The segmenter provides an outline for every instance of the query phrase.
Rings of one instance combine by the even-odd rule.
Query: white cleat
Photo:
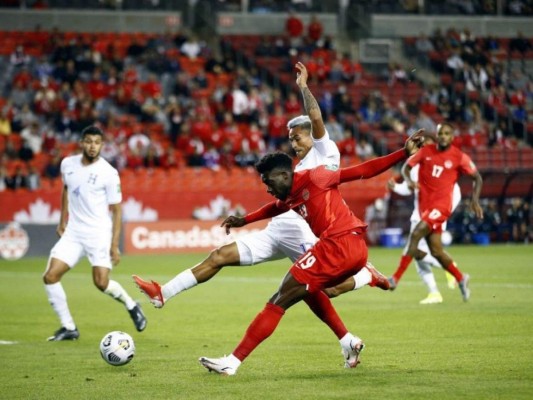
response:
[[[345,368],[355,368],[360,362],[359,360],[360,354],[363,350],[365,346],[363,342],[360,338],[356,337],[350,341],[350,349],[341,349],[345,360]]]
[[[199,358],[200,364],[206,368],[209,372],[213,371],[221,375],[229,376],[236,374],[236,368],[230,366],[226,356],[219,358],[211,358],[203,357]]]

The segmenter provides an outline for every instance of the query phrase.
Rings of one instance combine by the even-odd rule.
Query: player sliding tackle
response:
[[[240,343],[229,356],[220,358],[200,358],[200,363],[209,370],[225,375],[234,375],[241,364],[259,344],[273,333],[287,309],[302,300],[310,298],[319,299],[324,315],[322,320],[327,320],[330,313],[337,314],[330,300],[324,293],[324,289],[341,283],[366,267],[368,252],[364,237],[367,225],[353,214],[344,201],[338,188],[340,184],[354,180],[365,179],[378,175],[416,151],[420,145],[422,137],[420,132],[407,140],[404,148],[386,156],[374,159],[359,165],[341,169],[325,166],[299,172],[293,172],[292,159],[287,154],[278,152],[264,156],[256,166],[268,193],[278,199],[243,217],[230,216],[222,223],[228,234],[232,227],[241,227],[249,223],[275,216],[293,209],[306,220],[314,234],[319,238],[315,245],[293,264],[278,290],[250,325]],[[363,340],[345,331],[335,332],[339,338],[345,358],[345,367],[355,367],[359,362],[359,356],[364,347]]]

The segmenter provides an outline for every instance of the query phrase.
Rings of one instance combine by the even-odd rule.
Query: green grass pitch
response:
[[[287,312],[276,332],[249,357],[234,377],[222,377],[206,371],[196,360],[201,356],[218,357],[231,352],[256,314],[275,291],[290,263],[286,260],[250,267],[228,267],[212,280],[174,298],[161,310],[154,309],[137,289],[129,276],[134,274],[164,282],[201,259],[204,255],[178,256],[125,256],[112,275],[142,304],[148,319],[147,330],[137,333],[123,306],[102,294],[92,285],[90,267],[84,260],[63,279],[70,307],[81,334],[79,341],[52,343],[44,340],[60,326],[47,301],[41,278],[46,258],[30,258],[14,262],[0,261],[0,399],[370,399],[532,399],[533,393],[533,246],[494,245],[485,247],[455,246],[449,249],[461,269],[471,274],[472,299],[464,304],[458,291],[447,289],[442,271],[435,271],[444,300],[443,304],[422,306],[417,303],[427,294],[412,264],[394,293],[367,287],[335,299],[334,303],[350,330],[364,339],[367,346],[357,369],[345,370],[338,342],[330,330],[310,313],[304,304],[298,304]],[[133,362],[123,367],[108,366],[99,356],[99,342],[104,334],[113,330],[124,330],[134,337],[137,349]],[[383,273],[391,274],[399,259],[400,249],[370,248],[370,258]]]

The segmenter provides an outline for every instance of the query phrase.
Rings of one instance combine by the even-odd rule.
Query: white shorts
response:
[[[89,235],[85,233],[74,233],[66,231],[60,239],[54,246],[51,251],[50,256],[66,263],[71,269],[75,266],[83,256],[87,257],[92,266],[104,267],[112,270],[112,265],[110,253],[111,241],[111,234],[101,232],[96,235]]]
[[[290,258],[293,263],[296,260],[315,244],[318,239],[312,232],[306,221],[300,218],[275,218],[268,224],[266,228],[257,233],[253,233],[240,237],[236,241],[240,257],[240,265],[252,265],[267,261],[285,258],[286,257]]]

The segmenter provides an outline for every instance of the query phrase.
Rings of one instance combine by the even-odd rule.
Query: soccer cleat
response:
[[[345,368],[355,368],[360,362],[359,360],[360,354],[363,350],[365,346],[363,342],[360,338],[356,337],[350,341],[350,349],[348,350],[343,348],[342,351],[345,361]]]
[[[236,369],[229,365],[228,361],[226,356],[219,358],[211,358],[203,357],[199,358],[199,363],[211,372],[213,371],[219,374],[228,376],[236,374]]]
[[[449,289],[455,289],[457,286],[457,282],[455,278],[452,274],[447,271],[445,271],[445,275],[447,280],[447,285]]]
[[[390,284],[386,276],[384,275],[380,272],[369,262],[368,261],[365,267],[370,273],[372,277],[369,286],[374,287],[378,287],[382,289],[383,290],[389,290],[390,286]]]
[[[64,327],[62,327],[56,331],[53,336],[47,338],[47,341],[58,341],[73,340],[77,340],[80,336],[79,332],[76,327],[74,330],[69,330]]]
[[[434,293],[429,293],[427,297],[419,302],[419,304],[425,305],[426,304],[438,304],[443,302],[443,300],[442,295],[438,292]]]
[[[165,302],[161,291],[161,287],[158,283],[154,281],[148,282],[135,275],[131,276],[138,287],[149,299],[152,304],[157,308],[162,308]]]
[[[147,320],[139,304],[137,303],[135,307],[128,311],[132,319],[137,330],[138,331],[140,332],[144,330],[147,324]]]
[[[389,285],[389,289],[390,291],[394,291],[396,289],[397,285],[396,280],[391,276],[392,277],[388,278]]]
[[[463,274],[463,279],[459,282],[458,286],[461,292],[463,300],[465,302],[469,300],[471,293],[469,288],[469,284],[470,276],[467,274]]]

